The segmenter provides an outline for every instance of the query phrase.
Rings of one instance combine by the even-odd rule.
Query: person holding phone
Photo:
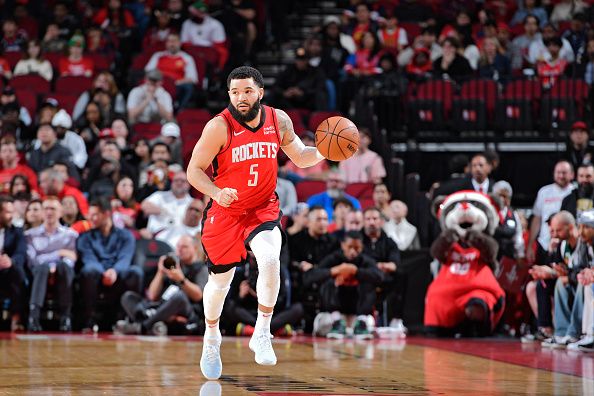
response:
[[[114,329],[114,333],[129,334],[139,334],[166,335],[168,331],[167,323],[184,323],[187,331],[193,332],[197,331],[198,323],[202,324],[203,320],[199,319],[197,313],[202,311],[202,307],[197,306],[202,300],[203,290],[208,278],[208,270],[205,264],[203,255],[199,246],[199,242],[189,235],[184,235],[177,241],[175,255],[169,255],[160,257],[157,271],[147,290],[147,299],[143,298],[139,293],[132,291],[126,292],[121,299],[122,306],[127,314],[128,319],[118,321]]]

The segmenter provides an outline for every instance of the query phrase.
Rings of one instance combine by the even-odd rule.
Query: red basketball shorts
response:
[[[207,263],[211,272],[218,273],[224,272],[244,263],[247,257],[247,252],[246,248],[255,235],[262,231],[271,230],[280,225],[281,214],[279,201],[275,193],[266,203],[255,208],[247,210],[239,214],[235,214],[217,204],[211,200],[204,213],[202,227],[202,242],[207,258]]]

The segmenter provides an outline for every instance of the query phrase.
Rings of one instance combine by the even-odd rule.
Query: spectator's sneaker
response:
[[[579,351],[585,352],[588,353],[594,353],[594,341],[587,344],[581,345],[578,347]]]
[[[568,336],[554,336],[552,337],[547,339],[541,342],[541,345],[543,348],[562,349],[566,348],[569,343],[577,341],[576,340],[576,339],[572,337]]]
[[[354,327],[354,336],[356,339],[363,340],[368,340],[373,339],[373,335],[368,329],[367,324],[366,322],[361,320],[357,320]]]
[[[567,346],[567,350],[570,351],[579,351],[579,346],[581,346],[589,344],[593,342],[594,342],[594,337],[592,336],[586,336],[581,339],[575,342],[569,343]]]
[[[275,332],[275,336],[282,337],[290,337],[292,336],[294,332],[292,327],[290,324],[286,324],[286,325],[279,329]]]
[[[332,328],[327,334],[327,338],[336,339],[341,339],[345,338],[346,334],[346,324],[344,320],[338,320],[333,323]]]
[[[28,319],[27,331],[30,332],[39,332],[43,331],[42,327],[41,327],[39,319],[35,317],[30,316]]]
[[[220,355],[220,348],[222,340],[222,337],[206,338],[203,339],[203,349],[200,364],[201,371],[205,378],[212,380],[220,378],[222,371],[222,363]]]
[[[332,314],[328,312],[321,312],[316,315],[313,324],[313,328],[312,335],[316,336],[320,336],[324,337],[330,332],[333,326]]]
[[[168,330],[167,326],[164,321],[160,321],[155,323],[154,323],[150,331],[150,334],[156,336],[160,336],[162,337],[167,336]]]
[[[72,330],[71,318],[68,316],[64,316],[60,318],[59,330],[62,332],[71,332]]]
[[[118,320],[113,328],[114,334],[129,335],[137,335],[142,333],[142,325],[138,322],[130,322],[127,320]]]
[[[273,337],[270,333],[263,331],[258,331],[252,335],[249,343],[249,347],[255,354],[255,360],[257,364],[264,365],[276,365],[277,359],[272,346],[271,340]]]
[[[238,323],[236,327],[236,336],[252,336],[254,332],[254,327],[243,323]]]
[[[526,343],[541,342],[547,339],[552,337],[553,335],[543,331],[540,327],[535,334],[527,334],[523,336],[522,335],[521,341],[522,343]]]
[[[408,330],[404,325],[402,319],[393,318],[390,322],[389,326],[392,331],[393,331],[397,338],[406,338],[406,335]]]

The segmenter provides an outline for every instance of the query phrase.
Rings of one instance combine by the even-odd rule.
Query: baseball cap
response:
[[[161,136],[179,138],[180,136],[180,130],[179,126],[175,123],[171,122],[168,122],[163,125],[161,129]]]
[[[161,72],[157,69],[154,69],[147,72],[146,73],[146,77],[148,80],[155,81],[162,81],[163,77]]]
[[[328,15],[330,16],[326,16],[323,20],[323,26],[326,26],[332,23],[334,23],[340,26],[340,18],[334,15]]]
[[[196,1],[190,6],[193,8],[200,11],[207,12],[208,10],[207,6],[204,1],[200,0]]]
[[[99,139],[115,139],[115,135],[112,129],[110,128],[105,128],[101,130],[99,134]]]
[[[51,124],[55,127],[62,127],[67,129],[72,127],[72,120],[69,114],[63,109],[61,109],[53,116]]]
[[[84,36],[83,36],[79,34],[74,34],[68,42],[68,45],[69,47],[76,46],[83,48],[85,47],[85,41]]]
[[[580,214],[577,221],[578,224],[582,224],[592,228],[594,228],[594,209],[590,209],[590,210],[585,211]]]
[[[588,128],[585,122],[581,121],[577,121],[572,124],[571,130],[588,130]]]
[[[47,97],[42,104],[42,107],[46,107],[47,106],[56,108],[59,107],[59,103],[58,100],[52,97]]]

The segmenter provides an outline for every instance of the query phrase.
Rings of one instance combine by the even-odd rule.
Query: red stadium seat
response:
[[[205,121],[209,121],[213,116],[206,110],[202,109],[183,109],[177,114],[176,118],[179,124],[187,122]]]
[[[196,46],[186,43],[182,45],[182,50],[186,52],[195,58],[203,59],[209,66],[217,67],[219,60],[219,52],[215,48],[211,47]]]
[[[60,108],[65,109],[71,116],[75,105],[78,99],[79,95],[72,94],[66,93],[53,93],[48,96],[57,100],[59,104]]]
[[[308,125],[309,129],[313,132],[315,132],[320,123],[326,119],[333,116],[341,116],[341,113],[333,111],[318,111],[312,113],[309,119]]]
[[[65,55],[61,52],[47,52],[43,54],[44,58],[49,61],[54,69],[57,70],[59,69],[59,63],[60,59]]]
[[[360,200],[363,199],[372,199],[373,195],[374,183],[351,183],[346,186],[345,191],[348,194]]]
[[[306,131],[307,129],[303,120],[302,111],[299,109],[287,109],[289,110],[285,110],[285,111],[291,120],[293,124],[294,129],[297,134],[300,135]]]
[[[85,56],[92,60],[94,64],[94,69],[96,73],[104,71],[108,71],[111,67],[114,57],[113,55],[91,54],[86,54]]]
[[[497,96],[497,84],[494,80],[481,79],[479,80],[471,80],[463,84],[461,88],[460,95],[461,99],[480,99],[484,100],[488,114],[493,114],[495,108],[495,104]]]
[[[15,89],[16,96],[19,103],[27,109],[32,118],[34,118],[37,110],[37,97],[35,93],[29,89],[24,89]]]
[[[20,52],[8,51],[10,52],[5,52],[2,56],[9,64],[11,69],[14,70],[14,69],[16,65],[22,58],[22,52],[18,51]]]
[[[404,29],[407,33],[409,45],[410,43],[411,45],[415,38],[421,34],[421,30],[422,30],[419,24],[417,23],[413,23],[401,22],[403,23],[399,23],[399,26]]]
[[[311,196],[315,194],[320,193],[326,190],[326,183],[323,181],[313,181],[305,180],[296,184],[296,190],[298,202],[305,202]]]
[[[134,125],[134,130],[137,138],[145,138],[150,140],[155,138],[160,135],[161,127],[161,123],[138,123]]]
[[[503,97],[509,99],[526,99],[531,100],[535,98],[540,98],[541,94],[541,85],[539,81],[533,80],[518,79],[508,83],[505,88]]]
[[[60,77],[56,80],[55,91],[57,93],[70,94],[79,95],[83,92],[92,88],[93,80],[91,77],[79,76],[64,76]]]
[[[28,75],[15,76],[10,80],[10,84],[15,90],[34,90],[36,94],[44,95],[50,92],[50,84],[47,80],[37,75],[32,74]]]
[[[162,85],[165,90],[171,95],[173,101],[176,97],[176,86],[175,82],[172,78],[165,76],[163,76]]]
[[[452,107],[453,91],[453,86],[451,81],[437,80],[433,80],[422,83],[417,86],[416,92],[409,92],[409,100],[411,129],[416,131],[429,130],[442,130],[444,127],[444,122],[449,119]]]

